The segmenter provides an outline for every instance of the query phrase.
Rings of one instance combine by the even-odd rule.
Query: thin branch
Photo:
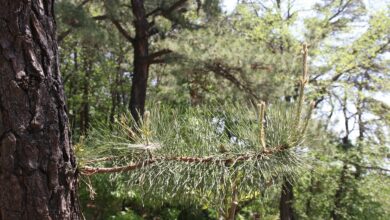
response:
[[[68,36],[73,30],[73,27],[70,28],[64,32],[59,34],[58,37],[57,41],[60,43],[60,42],[64,40],[64,38]],[[84,1],[80,3],[81,4],[77,6],[77,8],[81,8],[90,1],[92,0],[84,0]]]
[[[238,204],[238,192],[236,183],[234,181],[232,189],[232,198],[231,207],[230,207],[228,215],[226,219],[229,220],[233,220],[235,219],[236,211]]]
[[[69,29],[59,34],[57,38],[58,38],[57,40],[59,43],[63,41],[65,37],[69,35],[72,31],[74,29],[70,28]]]
[[[98,15],[91,18],[98,21],[105,20],[109,19],[114,25],[117,29],[128,41],[133,42],[134,40],[134,39],[128,31],[126,31],[126,30],[118,20],[111,18],[107,15]]]
[[[219,163],[227,165],[235,164],[237,162],[251,160],[259,160],[263,158],[263,156],[275,154],[276,153],[285,151],[286,147],[281,146],[271,150],[265,150],[260,153],[248,154],[244,154],[238,155],[228,158],[222,158],[217,156],[197,157],[158,157],[150,159],[146,159],[142,161],[134,163],[131,163],[125,166],[115,167],[97,167],[85,166],[80,169],[82,174],[87,175],[91,175],[101,173],[110,173],[125,172],[135,170],[154,163],[164,161],[172,161],[188,163]],[[100,161],[109,160],[113,158],[102,158],[95,161]]]
[[[92,19],[100,21],[98,20],[105,20],[109,18],[107,15],[99,15],[97,16],[93,16]]]
[[[217,61],[210,64],[208,63],[205,64],[206,69],[207,69],[213,72],[217,75],[222,77],[226,79],[232,83],[236,86],[241,90],[244,91],[257,101],[261,99],[258,96],[247,83],[243,83],[235,76],[231,73],[233,71],[241,73],[245,72],[241,68],[237,67],[231,67],[224,65],[220,62]]]
[[[153,15],[153,16],[157,16],[160,12],[161,14],[162,8],[159,7],[155,9],[147,14],[146,17],[149,17]]]
[[[346,2],[342,7],[338,9],[336,13],[329,18],[328,21],[329,22],[333,19],[335,18],[343,12],[344,12],[347,7],[349,6],[352,1],[353,0],[350,0]]]
[[[131,37],[130,33],[125,30],[125,28],[121,25],[119,21],[114,19],[111,19],[111,21],[117,29],[125,38],[126,39],[130,42],[132,43],[134,42],[134,38]]]
[[[168,49],[162,49],[162,50],[155,52],[149,55],[148,58],[149,61],[152,61],[161,56],[168,54],[172,52],[172,50]]]

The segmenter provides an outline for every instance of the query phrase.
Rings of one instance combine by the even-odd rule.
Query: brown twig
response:
[[[235,220],[236,210],[238,206],[238,192],[236,183],[233,183],[232,192],[232,198],[231,207],[229,208],[229,212],[227,218],[225,219],[230,220]]]

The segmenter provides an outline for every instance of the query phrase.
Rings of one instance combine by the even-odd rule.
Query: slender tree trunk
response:
[[[112,101],[109,118],[110,124],[114,123],[114,120],[117,110],[119,107],[121,101],[120,98],[119,90],[120,88],[122,79],[121,75],[122,75],[120,66],[123,60],[123,58],[122,54],[120,54],[117,61],[117,67],[116,69],[117,71],[114,77],[113,82],[111,86],[111,101]]]
[[[118,96],[119,98],[118,89],[118,78],[119,73],[116,73],[115,78],[113,85],[111,85],[111,106],[109,118],[110,125],[115,122],[114,121],[116,112],[116,108],[118,104]]]
[[[314,171],[313,168],[310,172],[310,183],[308,191],[309,191],[309,196],[306,203],[306,215],[310,218],[312,214],[312,199],[314,194],[315,196],[315,190],[314,186],[315,182],[313,175],[314,175]]]
[[[341,217],[337,210],[341,207],[341,203],[343,195],[345,191],[346,178],[347,170],[348,168],[346,163],[344,163],[342,170],[340,174],[340,180],[339,178],[338,188],[336,191],[334,199],[334,206],[331,212],[331,216],[333,220],[337,220],[342,219],[342,215]]]
[[[84,64],[84,71],[85,75],[83,85],[83,89],[82,102],[80,114],[80,131],[82,135],[86,134],[89,127],[90,121],[90,106],[89,97],[90,77],[92,70],[92,62],[89,58],[85,58],[87,59],[85,63]]]
[[[141,118],[139,117],[143,115],[144,111],[146,96],[147,85],[149,66],[148,57],[149,53],[148,32],[149,26],[146,15],[143,0],[132,0],[132,9],[134,17],[134,25],[136,34],[133,42],[134,54],[134,58],[133,62],[134,68],[134,74],[132,80],[131,98],[129,107],[132,115],[137,122]]]
[[[347,161],[341,161],[343,162],[343,166],[341,171],[337,189],[334,198],[334,206],[332,210],[331,211],[331,216],[333,220],[337,220],[342,219],[342,215],[340,215],[339,210],[341,208],[342,204],[342,200],[347,190],[348,189],[346,185],[348,182],[348,168]],[[349,125],[349,118],[347,112],[348,112],[347,105],[347,95],[345,92],[343,99],[342,108],[345,121],[345,129],[346,133],[344,137],[342,139],[342,144],[341,146],[343,151],[346,152],[352,147],[352,145],[349,139],[350,132]]]
[[[292,220],[296,219],[293,217],[295,216],[293,206],[294,197],[293,190],[293,186],[290,181],[284,180],[282,187],[281,194],[280,202],[279,206],[280,212],[280,219],[283,220]]]
[[[59,71],[58,53],[55,32],[55,25],[53,10],[54,6],[53,0],[38,1],[0,0],[0,128],[0,220],[24,220],[65,219],[78,220],[81,216],[77,199],[77,180],[76,163],[69,137],[69,131],[62,83]]]
[[[359,135],[358,138],[359,142],[357,144],[359,155],[356,162],[360,164],[362,163],[362,155],[364,154],[363,149],[363,143],[365,131],[365,127],[363,119],[364,100],[365,99],[359,96],[356,104],[357,110],[357,118]],[[363,171],[361,167],[362,166],[355,166],[356,170],[355,174],[354,175],[356,179],[360,179],[362,177]],[[363,85],[359,82],[357,86],[358,88],[359,94],[363,94]]]

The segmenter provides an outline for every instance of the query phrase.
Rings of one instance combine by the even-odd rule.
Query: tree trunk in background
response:
[[[119,101],[118,86],[119,88],[118,83],[119,73],[116,73],[115,76],[114,81],[115,82],[110,85],[111,86],[110,90],[111,100],[111,105],[109,118],[110,126],[114,123],[114,121],[117,109],[117,105],[119,104],[118,99]]]
[[[14,220],[27,219],[31,220],[58,219],[79,220],[81,215],[78,204],[77,193],[77,177],[75,156],[71,147],[67,117],[62,83],[59,71],[58,53],[55,32],[55,24],[53,10],[54,6],[53,0],[40,1],[0,0],[0,128],[0,220]]]
[[[340,177],[337,190],[336,191],[334,199],[334,206],[331,212],[331,216],[333,220],[337,220],[342,219],[342,217],[339,213],[338,210],[341,206],[341,203],[343,195],[345,191],[346,180],[346,176],[348,167],[346,163],[344,163],[342,170],[340,174]]]
[[[281,194],[280,202],[279,206],[280,212],[280,219],[283,220],[292,220],[296,219],[293,217],[295,216],[293,208],[294,195],[293,192],[293,187],[290,181],[284,180],[282,187]]]
[[[116,61],[117,65],[116,71],[117,69],[117,71],[114,77],[113,82],[110,86],[111,100],[111,106],[109,118],[110,126],[114,123],[115,116],[119,107],[121,101],[120,98],[119,90],[122,83],[122,77],[121,68],[120,66],[124,58],[122,54],[121,53]]]
[[[310,181],[309,185],[308,190],[310,194],[307,199],[306,204],[306,211],[305,209],[306,215],[310,218],[312,215],[312,199],[315,194],[315,181],[313,175],[314,175],[314,171],[315,170],[311,169],[310,174]]]
[[[283,220],[293,220],[295,219],[295,215],[293,205],[294,201],[293,186],[286,178],[283,181],[281,189],[281,194],[279,203],[279,207],[280,219]],[[286,102],[292,102],[292,100],[297,100],[298,95],[299,93],[299,89],[297,84],[295,87],[295,94],[291,96],[286,96],[285,98]]]
[[[133,62],[134,68],[134,74],[132,80],[132,84],[130,104],[129,108],[134,119],[138,122],[140,118],[144,112],[146,96],[147,85],[149,66],[148,56],[149,54],[148,32],[149,26],[146,15],[143,0],[132,0],[132,9],[134,17],[134,25],[136,34],[133,42],[134,54],[134,58]]]
[[[334,204],[333,208],[330,213],[333,220],[336,220],[343,219],[343,217],[339,212],[342,207],[342,200],[345,195],[346,190],[347,192],[348,174],[348,168],[347,161],[342,161],[343,165],[342,169],[340,173],[340,177],[338,183],[338,187],[335,193],[334,200]],[[342,144],[341,146],[344,152],[348,152],[347,151],[351,146],[351,144],[349,140],[349,135],[348,130],[349,132],[348,126],[348,122],[347,117],[344,118],[346,118],[345,123],[346,121],[346,129],[347,133],[343,139],[342,137]],[[344,116],[346,116],[346,101],[345,100],[344,112]]]
[[[80,134],[85,136],[87,132],[89,127],[90,121],[90,106],[89,97],[90,81],[90,77],[92,70],[92,66],[91,62],[92,62],[90,59],[86,58],[86,60],[84,64],[85,69],[84,70],[85,75],[83,84],[83,88],[82,103],[80,111]]]

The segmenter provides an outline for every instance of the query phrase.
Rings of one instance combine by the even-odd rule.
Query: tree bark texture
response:
[[[59,71],[58,52],[55,32],[56,28],[53,11],[54,5],[53,0],[0,0],[0,214],[0,220],[12,220],[27,219],[31,220],[60,219],[80,220],[80,213],[77,196],[77,177],[75,157],[70,143],[68,121],[61,78]]]
[[[135,37],[133,40],[134,56],[133,64],[134,66],[134,74],[132,79],[132,83],[130,105],[129,107],[132,115],[137,122],[138,122],[144,111],[146,96],[147,84],[149,68],[149,59],[148,61],[149,51],[148,32],[149,26],[146,15],[143,0],[132,0],[132,9],[134,17]]]

